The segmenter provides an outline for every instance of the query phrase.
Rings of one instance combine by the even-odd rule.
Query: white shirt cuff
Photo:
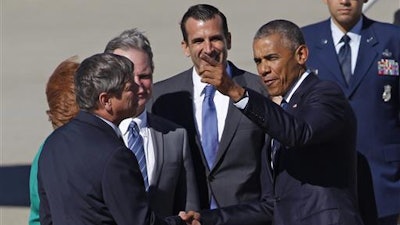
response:
[[[235,106],[240,109],[244,109],[247,105],[249,100],[248,92],[246,91],[243,97],[238,102],[234,103]]]

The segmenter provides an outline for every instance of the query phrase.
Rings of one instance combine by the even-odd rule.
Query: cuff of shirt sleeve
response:
[[[242,109],[244,109],[246,107],[249,100],[248,92],[246,90],[245,92],[241,99],[235,103],[234,104],[237,108]]]

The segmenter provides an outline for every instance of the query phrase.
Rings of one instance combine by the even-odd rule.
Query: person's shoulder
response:
[[[301,27],[302,32],[305,33],[314,32],[316,30],[322,29],[321,28],[326,26],[329,25],[329,19],[321,21],[318,22],[303,26],[304,27]]]
[[[400,26],[399,26],[389,23],[378,21],[367,18],[366,17],[364,21],[365,23],[365,27],[368,29],[370,27],[376,30],[377,32],[375,33],[379,36],[384,36],[397,35],[394,37],[400,38]]]
[[[316,75],[309,74],[316,78],[315,86],[313,88],[314,91],[318,92],[337,93],[343,94],[343,92],[339,85],[335,82],[330,80],[325,80],[321,79]]]
[[[228,62],[228,63],[231,69],[232,77],[235,78],[239,76],[252,77],[250,78],[258,77],[257,75],[249,71],[247,71],[236,66],[233,62],[229,61]]]
[[[163,88],[169,87],[173,87],[177,84],[182,82],[187,79],[189,78],[187,77],[192,75],[191,74],[192,68],[191,68],[184,71],[167,78],[163,80],[158,81],[154,83],[154,87],[159,87],[159,86]]]

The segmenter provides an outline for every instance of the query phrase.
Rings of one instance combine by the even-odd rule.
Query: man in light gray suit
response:
[[[131,29],[123,32],[108,43],[104,52],[112,53],[124,56],[131,60],[135,65],[134,70],[135,81],[139,86],[138,95],[139,99],[137,115],[133,118],[129,118],[122,121],[119,126],[123,136],[124,141],[129,148],[128,139],[130,132],[129,127],[133,120],[139,127],[140,134],[143,138],[146,171],[147,177],[144,174],[145,183],[148,182],[149,186],[148,190],[150,203],[151,207],[158,215],[163,217],[177,214],[181,211],[190,210],[199,210],[198,192],[186,130],[174,123],[150,113],[145,110],[145,106],[152,93],[154,64],[152,59],[153,55],[150,44],[147,38],[143,33],[136,29]]]

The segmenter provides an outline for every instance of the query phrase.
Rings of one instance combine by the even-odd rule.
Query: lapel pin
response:
[[[367,43],[370,43],[374,38],[373,37],[369,37],[367,40]]]

